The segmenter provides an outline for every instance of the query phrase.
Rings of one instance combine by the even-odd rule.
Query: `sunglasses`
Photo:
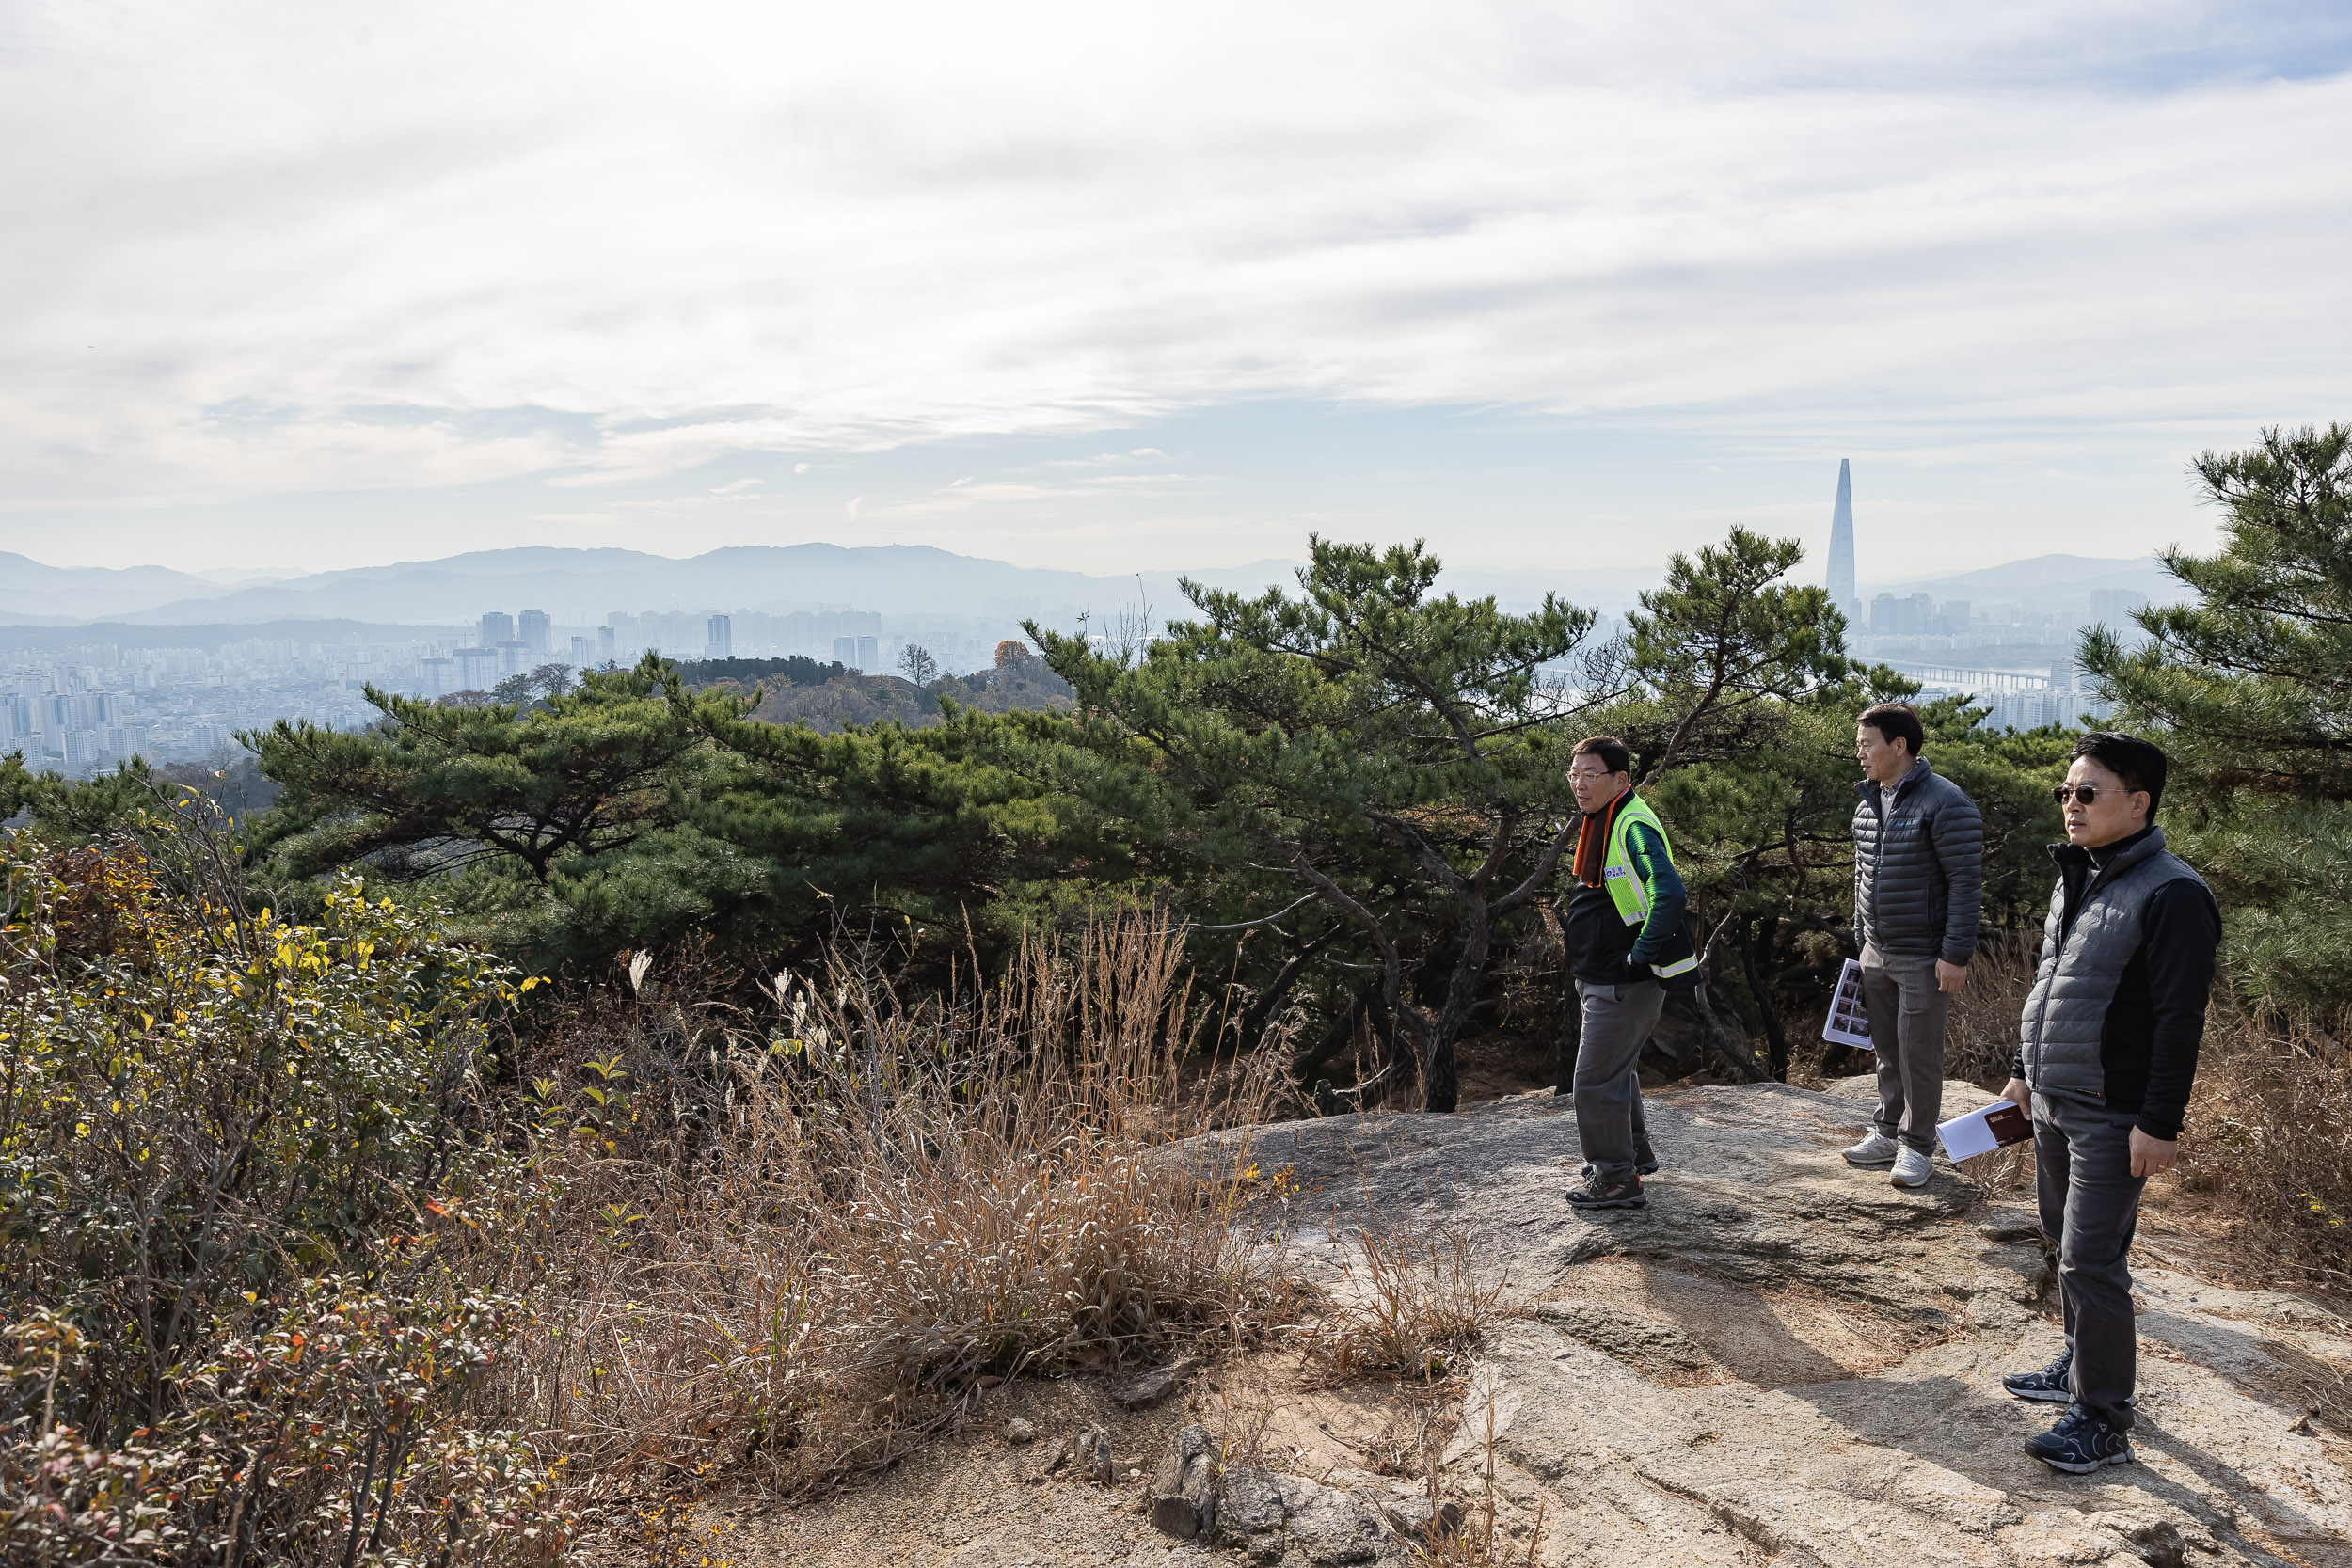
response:
[[[2103,791],[2100,786],[2090,784],[2059,785],[2052,790],[2052,800],[2062,807],[2072,799],[2074,803],[2088,808]],[[2136,792],[2123,791],[2126,795]]]

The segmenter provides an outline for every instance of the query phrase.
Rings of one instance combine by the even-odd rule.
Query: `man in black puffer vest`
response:
[[[2144,1181],[2173,1164],[2193,1081],[2221,927],[2216,901],[2197,872],[2166,849],[2164,834],[2152,821],[2163,791],[2168,759],[2153,743],[2096,731],[2080,739],[2060,798],[2069,843],[2049,847],[2060,872],[2048,912],[2036,978],[2021,1019],[2021,1043],[2004,1096],[2031,1111],[2042,1227],[2057,1250],[2067,1348],[2050,1366],[2004,1378],[2005,1388],[2020,1398],[2070,1404],[2057,1427],[2029,1440],[2028,1450],[2057,1469],[2079,1474],[2130,1460],[2137,1341],[2128,1259]]]
[[[1861,947],[1862,986],[1876,1058],[1880,1102],[1872,1132],[1843,1154],[1855,1166],[1893,1165],[1892,1180],[1915,1188],[1929,1180],[1941,1107],[1948,997],[1962,989],[1977,942],[1981,893],[1982,818],[1972,800],[1920,755],[1925,732],[1915,709],[1902,703],[1883,703],[1864,711],[1857,721],[1857,760],[1865,772],[1852,822],[1855,866],[1855,929]]]

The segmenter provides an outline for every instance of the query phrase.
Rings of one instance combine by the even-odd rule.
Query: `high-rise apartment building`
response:
[[[528,673],[532,667],[531,649],[520,639],[510,639],[495,644],[495,650],[499,657],[501,676]]]
[[[488,690],[501,677],[500,654],[490,646],[455,649],[453,656],[455,665],[459,690]]]
[[[43,752],[49,755],[63,756],[67,754],[67,735],[71,725],[70,698],[61,694],[43,692],[35,703],[37,721],[42,736]]]
[[[861,669],[858,653],[859,639],[855,637],[835,637],[834,643],[834,659],[849,669]]]
[[[617,656],[617,634],[614,626],[608,625],[598,627],[596,634],[596,657],[599,663],[614,660]]]
[[[2137,625],[2133,618],[2134,612],[2150,602],[2147,594],[2134,591],[2116,589],[2093,589],[2090,594],[2090,620],[2122,632],[2137,630]]]
[[[1940,610],[1933,597],[1921,592],[1899,597],[1890,593],[1881,593],[1869,603],[1867,628],[1868,635],[1913,637],[1960,634],[1968,630],[1971,607],[1967,601],[1947,601]]]
[[[479,624],[479,644],[484,647],[495,647],[499,642],[514,640],[516,636],[515,621],[511,615],[501,611],[492,611],[482,615]]]
[[[595,641],[584,635],[573,635],[569,641],[569,662],[576,668],[586,668],[596,661]]]
[[[724,614],[714,614],[707,618],[705,657],[711,660],[732,658],[732,641],[731,617]]]
[[[516,635],[534,656],[544,657],[550,653],[551,623],[548,613],[539,609],[527,609],[519,614]]]
[[[856,639],[857,660],[855,665],[861,672],[870,674],[880,673],[879,639],[872,636],[861,636]]]

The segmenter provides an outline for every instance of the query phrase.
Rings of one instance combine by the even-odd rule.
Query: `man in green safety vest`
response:
[[[1616,736],[1593,736],[1580,741],[1571,753],[1568,778],[1582,818],[1573,862],[1574,885],[1562,915],[1569,965],[1581,1010],[1581,1038],[1573,1077],[1573,1096],[1587,1180],[1567,1196],[1577,1209],[1645,1207],[1641,1178],[1658,1169],[1646,1132],[1638,1076],[1638,1056],[1661,1016],[1667,990],[1696,985],[1698,962],[1682,921],[1686,896],[1662,823],[1631,788],[1629,748]]]

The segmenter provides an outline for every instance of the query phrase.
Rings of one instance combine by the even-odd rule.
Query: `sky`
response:
[[[1486,568],[1646,565],[1746,523],[1824,547],[1838,459],[1852,460],[1861,576],[1881,580],[2060,552],[2114,557],[2212,539],[2186,463],[2272,426],[2352,418],[2352,7],[2302,0],[1986,0],[1981,5],[1314,3],[841,5],[5,0],[0,25],[0,546],[56,564],[326,569],[517,544],[621,545],[673,555],[752,543],[915,544],[1105,574],[1300,556],[1307,534],[1430,539],[1451,563]]]

